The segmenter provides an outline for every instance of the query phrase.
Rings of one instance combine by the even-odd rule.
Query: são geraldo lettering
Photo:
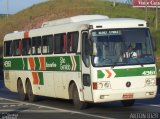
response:
[[[66,64],[65,59],[66,58],[60,57],[60,70],[71,70],[71,66],[68,64]]]

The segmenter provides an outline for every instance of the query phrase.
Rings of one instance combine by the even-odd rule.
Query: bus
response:
[[[83,109],[86,108],[88,103],[99,103],[115,101],[121,101],[123,106],[133,106],[136,99],[141,99],[154,98],[157,92],[156,75],[156,68],[154,52],[155,43],[153,41],[148,27],[146,21],[138,19],[126,18],[109,18],[108,16],[100,15],[80,15],[71,17],[45,22],[44,22],[40,28],[34,29],[27,31],[17,31],[5,35],[4,40],[4,55],[3,59],[4,67],[4,79],[5,85],[10,91],[17,92],[21,100],[28,100],[32,102],[36,100],[38,96],[42,96],[65,99],[72,100],[75,107],[79,109]]]

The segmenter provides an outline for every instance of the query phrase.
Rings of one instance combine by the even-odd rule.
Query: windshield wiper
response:
[[[117,66],[117,62],[114,62],[112,66],[110,67],[115,68],[113,67]]]
[[[141,65],[142,68],[143,66],[143,65],[137,58],[133,58],[139,63],[137,64]]]
[[[117,66],[118,60],[119,62],[120,58],[119,56],[118,58],[116,58],[115,62],[113,62],[112,68],[115,68],[113,67]]]

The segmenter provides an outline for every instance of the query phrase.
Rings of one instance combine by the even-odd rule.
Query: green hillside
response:
[[[110,17],[121,17],[134,18],[145,19],[145,10],[142,8],[133,8],[132,6],[118,3],[115,8],[113,7],[111,2],[106,2],[98,0],[50,0],[50,1],[36,5],[33,6],[14,15],[9,16],[6,20],[6,17],[0,19],[0,37],[1,41],[0,42],[0,46],[2,46],[2,43],[4,35],[11,32],[16,31],[20,31],[27,30],[40,27],[43,22],[50,20],[67,17],[81,14],[99,14],[106,15]],[[157,52],[156,50],[157,57],[160,57],[160,39],[160,28],[157,32],[155,29],[155,10],[153,9],[148,9],[148,18],[147,20],[151,28],[151,31],[154,38],[157,39]],[[160,17],[159,19],[159,24],[160,22]],[[160,23],[159,26],[160,27]]]

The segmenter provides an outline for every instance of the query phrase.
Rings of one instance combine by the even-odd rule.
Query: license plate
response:
[[[133,93],[127,93],[123,94],[123,99],[132,99],[133,97]]]

